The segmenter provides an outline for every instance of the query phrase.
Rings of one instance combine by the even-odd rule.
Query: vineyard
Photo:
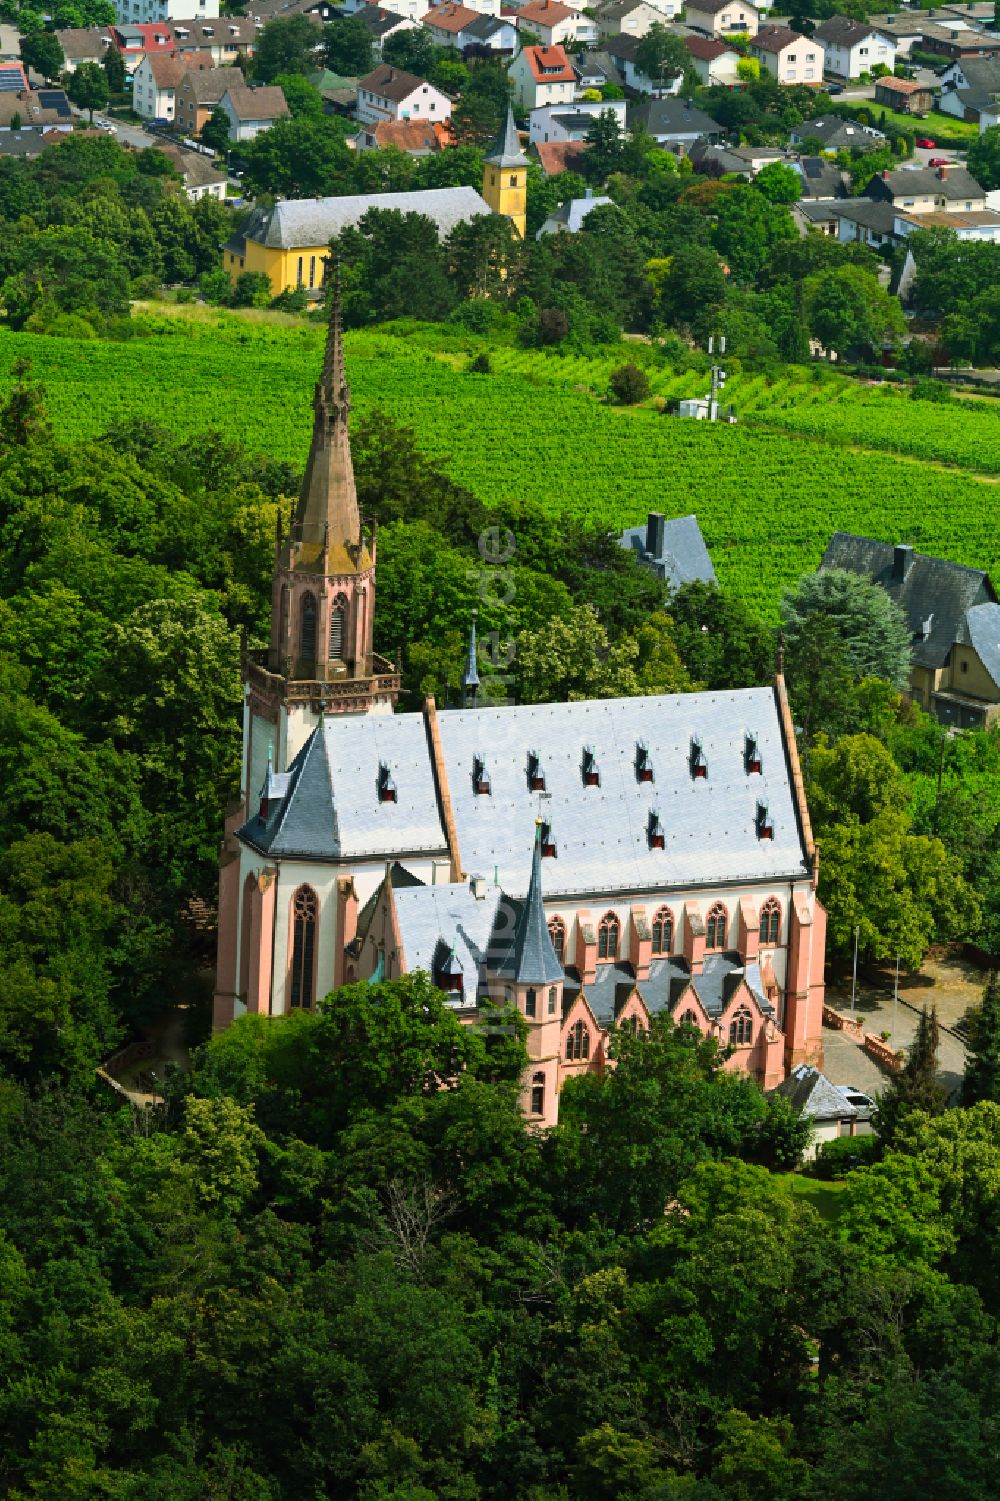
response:
[[[595,401],[615,360],[565,358],[507,348],[491,349],[492,375],[468,374],[466,354],[388,331],[349,334],[347,352],[356,413],[378,406],[415,429],[420,445],[484,500],[523,497],[555,513],[584,517],[615,527],[638,522],[650,508],[676,514],[697,511],[721,581],[773,619],[782,588],[815,566],[836,527],[894,540],[904,537],[924,551],[991,568],[1000,579],[1000,532],[992,520],[999,497],[994,484],[956,468],[946,473],[923,458],[1000,471],[997,419],[990,407],[938,407],[879,390],[864,391],[841,379],[815,382],[807,372],[770,385],[762,378],[735,377],[727,393],[747,419],[737,427],[681,421],[644,409],[616,409]],[[164,320],[148,335],[122,344],[0,334],[0,385],[7,386],[14,361],[26,355],[44,386],[58,436],[94,436],[116,421],[137,415],[192,434],[213,426],[251,447],[301,465],[305,459],[322,334],[316,327],[255,324],[231,315],[203,323]],[[701,393],[703,374],[653,371],[658,395]],[[911,458],[892,457],[893,423],[906,432]]]

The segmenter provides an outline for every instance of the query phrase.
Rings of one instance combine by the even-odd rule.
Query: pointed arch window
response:
[[[620,939],[620,924],[616,915],[612,912],[607,912],[598,926],[598,959],[617,959],[619,951]]]
[[[299,654],[303,660],[314,661],[316,656],[317,636],[317,605],[315,595],[310,591],[303,595],[300,607]]]
[[[316,936],[318,912],[318,904],[315,892],[309,886],[302,886],[293,895],[293,913],[292,956],[290,984],[290,1007],[294,1009],[311,1007],[314,1001],[315,979]]]
[[[730,1046],[741,1047],[751,1046],[753,1038],[753,1023],[752,1014],[748,1006],[744,1005],[735,1013],[729,1024],[729,1040]]]
[[[706,950],[720,950],[725,948],[728,930],[728,913],[724,904],[720,902],[713,905],[709,912],[706,924]]]
[[[566,933],[565,925],[560,917],[556,916],[548,921],[548,930],[554,951],[558,959],[562,961],[564,956]]]
[[[781,913],[780,904],[776,898],[772,897],[766,900],[761,909],[760,917],[759,936],[759,943],[773,945],[778,943],[780,935]]]
[[[345,595],[338,594],[333,603],[330,619],[330,658],[335,661],[344,659],[344,646],[346,629],[347,600]]]
[[[672,949],[673,935],[673,915],[669,908],[661,907],[654,915],[652,926],[652,955],[669,955]]]
[[[240,938],[240,970],[239,993],[242,999],[246,1001],[249,985],[252,933],[252,902],[255,879],[252,874],[248,874],[244,883],[242,902]]]
[[[551,1016],[556,1014],[557,1006],[557,991],[555,985],[548,988],[547,1014]]]
[[[533,1075],[531,1094],[531,1115],[544,1115],[545,1074],[540,1072]]]
[[[697,1015],[693,1009],[689,1008],[683,1012],[679,1023],[697,1026]]]
[[[533,1019],[537,1017],[537,992],[535,988],[530,987],[526,990],[525,1001],[525,1013],[526,1017]]]
[[[590,1049],[590,1037],[589,1030],[583,1021],[578,1021],[569,1031],[567,1038],[566,1057],[568,1061],[580,1061],[589,1059]]]

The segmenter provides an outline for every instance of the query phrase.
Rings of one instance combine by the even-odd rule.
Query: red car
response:
[[[923,149],[935,149],[936,143],[933,139],[927,138],[917,138],[915,142],[916,146]]]
[[[928,165],[932,167],[947,167],[957,165],[949,159],[936,157],[929,159]]]

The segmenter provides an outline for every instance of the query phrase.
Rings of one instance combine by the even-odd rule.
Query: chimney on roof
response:
[[[887,169],[883,169],[881,176],[883,181],[888,181],[889,176],[889,172]]]
[[[653,557],[658,558],[662,555],[664,549],[665,531],[665,518],[663,513],[650,512],[647,517],[646,538],[646,552]]]
[[[946,180],[948,172],[947,166],[942,166],[937,169],[937,175],[940,180]]]
[[[905,580],[913,561],[914,550],[912,546],[898,543],[893,549],[893,578],[895,582],[901,583]]]

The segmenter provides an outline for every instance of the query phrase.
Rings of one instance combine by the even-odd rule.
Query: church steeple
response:
[[[349,440],[348,423],[351,402],[344,364],[341,293],[339,270],[334,271],[323,369],[313,399],[314,420],[311,444],[303,483],[288,542],[290,567],[314,567],[324,550],[328,555],[325,573],[357,572],[371,565],[371,557],[364,544]]]
[[[277,528],[270,639],[267,652],[252,654],[248,662],[247,700],[248,712],[244,751],[244,796],[256,794],[265,774],[264,755],[269,741],[276,742],[274,772],[283,773],[324,714],[391,712],[398,696],[399,676],[392,664],[374,652],[376,527],[360,515],[349,437],[350,390],[346,375],[339,274],[334,269],[329,291],[329,314],[322,367],[314,392],[312,437],[301,490],[286,536]]]
[[[528,162],[522,150],[511,108],[508,103],[506,117],[490,150],[484,157],[483,182],[483,196],[493,213],[509,217],[520,237],[524,238],[526,231],[526,179]]]

